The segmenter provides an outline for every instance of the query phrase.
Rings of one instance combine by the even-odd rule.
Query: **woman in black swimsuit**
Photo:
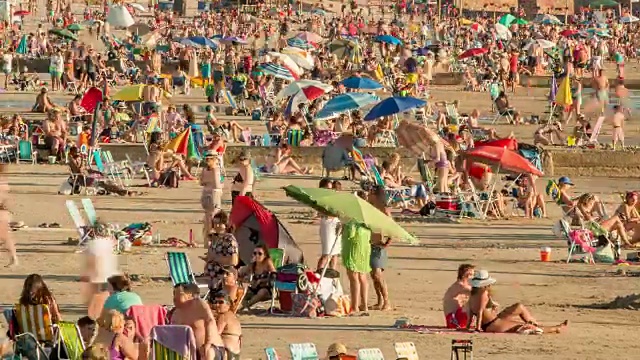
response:
[[[251,264],[241,269],[241,276],[250,278],[250,284],[245,297],[245,301],[243,305],[246,309],[250,309],[250,307],[259,302],[271,299],[272,295],[272,277],[276,270],[266,246],[261,244],[255,247],[252,257],[253,260]]]
[[[233,179],[231,191],[232,207],[235,202],[236,197],[241,196],[246,196],[253,197],[253,192],[254,174],[251,162],[249,153],[244,151],[239,155],[238,159],[240,166],[238,173]]]
[[[523,304],[519,303],[514,304],[497,313],[498,304],[492,301],[490,287],[497,281],[491,278],[486,270],[477,270],[474,275],[471,281],[472,289],[468,304],[470,312],[469,321],[466,329],[470,329],[475,317],[475,323],[474,330],[495,333],[548,334],[562,332],[568,325],[568,319],[556,326],[548,327],[539,326],[529,311]]]

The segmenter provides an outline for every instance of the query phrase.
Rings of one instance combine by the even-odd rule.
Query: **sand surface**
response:
[[[626,309],[592,309],[592,305],[601,306],[621,296],[638,292],[639,278],[614,276],[615,266],[606,265],[566,264],[562,260],[566,253],[566,245],[551,234],[551,220],[525,220],[517,217],[507,221],[465,221],[461,224],[430,223],[405,218],[398,220],[420,239],[420,246],[397,244],[390,247],[388,268],[385,272],[394,309],[388,312],[372,312],[372,317],[312,319],[242,315],[244,342],[243,355],[247,358],[264,358],[263,347],[274,346],[285,359],[288,355],[287,344],[311,341],[317,344],[321,352],[333,341],[342,341],[351,348],[380,347],[388,358],[393,357],[393,342],[414,341],[423,358],[448,359],[451,338],[473,338],[476,359],[633,359],[637,350],[635,342],[627,336],[636,331],[640,312]],[[24,277],[31,273],[42,273],[57,298],[65,318],[76,319],[85,313],[79,297],[80,285],[78,281],[81,258],[65,241],[76,234],[64,204],[67,197],[54,194],[65,177],[66,169],[60,166],[22,165],[10,167],[11,205],[15,220],[23,220],[30,228],[14,232],[22,263],[17,269],[0,268],[2,288],[0,303],[8,307],[17,301]],[[457,265],[467,261],[490,271],[498,281],[495,287],[496,300],[505,306],[515,302],[526,303],[541,324],[554,324],[568,318],[572,324],[566,334],[545,336],[444,334],[422,334],[390,328],[396,318],[408,316],[413,324],[437,327],[443,324],[441,298],[448,285],[454,281]],[[143,189],[149,193],[139,198],[97,197],[93,198],[99,217],[111,223],[150,221],[163,238],[170,236],[188,238],[189,228],[200,234],[202,216],[199,201],[199,188],[195,182],[181,182],[179,189]],[[317,179],[289,178],[264,178],[256,185],[259,200],[278,215],[302,248],[309,263],[315,264],[320,249],[317,225],[312,225],[304,208],[284,196],[280,187],[292,183],[302,186],[316,186]],[[119,257],[123,271],[142,276],[143,281],[134,284],[134,290],[141,295],[145,303],[171,304],[171,285],[163,256],[168,248],[144,247]],[[635,180],[576,179],[576,193],[588,190],[599,194],[611,204],[615,201],[614,191],[638,186]],[[552,246],[552,263],[538,262],[540,246]],[[188,253],[196,272],[204,265],[197,257],[204,249],[188,249]],[[42,222],[59,222],[63,229],[35,229]],[[551,219],[559,217],[559,209],[549,203]],[[225,206],[229,206],[228,190],[225,194]],[[0,254],[0,262],[7,261],[6,254]],[[349,286],[343,274],[343,287]],[[79,202],[80,197],[69,197]]]

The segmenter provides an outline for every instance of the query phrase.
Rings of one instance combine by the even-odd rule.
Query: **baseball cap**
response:
[[[569,177],[563,176],[558,179],[558,184],[574,185]]]

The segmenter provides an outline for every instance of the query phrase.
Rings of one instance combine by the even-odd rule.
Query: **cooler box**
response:
[[[460,210],[459,207],[459,203],[457,198],[453,196],[447,195],[439,195],[436,199],[436,208],[442,210],[456,211]]]

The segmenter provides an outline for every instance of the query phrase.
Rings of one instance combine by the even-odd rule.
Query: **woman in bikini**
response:
[[[203,232],[205,240],[211,230],[211,221],[213,214],[217,209],[221,209],[222,193],[223,189],[222,176],[217,153],[208,150],[205,154],[205,166],[200,177],[200,185],[202,186],[201,203],[204,213]]]
[[[216,319],[217,329],[222,339],[226,353],[226,360],[240,360],[242,332],[240,323],[236,315],[231,309],[232,300],[229,295],[224,292],[220,292],[215,294],[211,302],[212,308]]]
[[[596,223],[600,225],[601,228],[607,231],[616,231],[622,242],[627,247],[633,247],[633,243],[629,241],[625,228],[625,226],[618,214],[606,218],[603,213],[596,208],[603,206],[596,196],[590,193],[585,193],[578,198],[575,206],[576,212],[574,217],[579,223],[583,221]],[[593,213],[599,214],[599,218],[595,217]]]
[[[525,306],[520,303],[514,304],[497,313],[498,304],[492,301],[491,294],[491,285],[495,284],[496,280],[490,277],[486,270],[476,270],[471,281],[471,294],[468,303],[470,316],[467,325],[467,329],[492,333],[549,334],[562,332],[569,324],[568,319],[556,326],[548,327],[540,326]],[[475,324],[473,328],[471,327],[475,320]]]
[[[263,169],[266,172],[274,174],[293,174],[297,175],[310,174],[312,169],[306,167],[302,168],[291,158],[292,148],[289,144],[283,144],[276,149],[274,153],[267,157],[266,163]]]
[[[276,270],[267,248],[265,245],[259,245],[254,248],[252,256],[252,263],[240,270],[240,277],[246,278],[250,279],[250,284],[248,288],[243,307],[249,310],[254,305],[259,302],[271,299],[272,295],[271,277]]]
[[[9,186],[8,181],[6,178],[6,172],[7,166],[4,164],[0,164],[0,241],[4,242],[4,245],[11,258],[7,266],[8,267],[12,267],[18,265],[18,259],[16,250],[14,240],[10,235],[9,227],[10,215],[7,205],[7,198],[9,194]]]
[[[236,197],[241,196],[246,196],[253,197],[254,174],[249,153],[244,151],[238,156],[238,159],[240,166],[238,170],[238,174],[233,178],[231,191],[232,207],[235,202]]]

